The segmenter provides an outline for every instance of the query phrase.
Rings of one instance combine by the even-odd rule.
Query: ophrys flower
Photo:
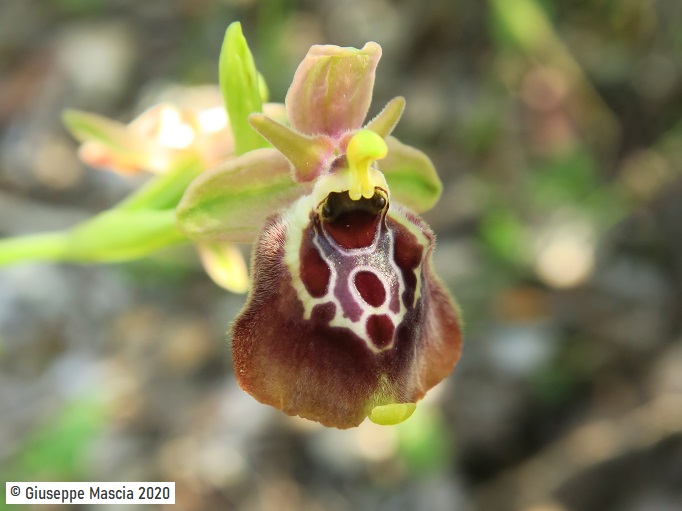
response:
[[[456,305],[432,269],[431,256],[436,241],[432,231],[412,210],[425,211],[439,198],[441,185],[429,159],[420,151],[399,142],[389,135],[404,109],[404,98],[393,99],[375,119],[362,126],[370,104],[376,68],[382,49],[374,42],[359,50],[332,46],[314,46],[298,69],[285,102],[290,127],[258,113],[250,116],[251,125],[275,147],[255,150],[205,173],[191,184],[177,210],[180,229],[188,236],[199,240],[256,241],[252,261],[253,282],[245,307],[232,326],[232,344],[236,378],[240,386],[257,399],[287,412],[339,428],[356,426],[369,416],[378,423],[396,423],[410,416],[418,399],[453,370],[461,351],[460,323]]]

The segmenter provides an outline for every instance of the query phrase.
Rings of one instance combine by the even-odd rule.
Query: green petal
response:
[[[236,293],[246,293],[249,285],[247,266],[241,253],[235,245],[228,243],[209,243],[203,244],[199,243],[197,247],[202,264],[206,272],[215,283],[226,290]]]
[[[388,155],[378,163],[379,169],[383,172],[389,187],[391,198],[397,202],[406,206],[416,212],[423,212],[432,208],[438,200],[442,192],[442,184],[430,159],[421,151],[413,147],[403,144],[394,137],[388,136],[386,140],[388,147]]]
[[[219,62],[219,79],[221,89],[233,132],[235,143],[235,151],[238,156],[254,149],[269,147],[267,142],[252,130],[248,122],[248,116],[252,113],[258,113],[262,111],[261,90],[261,80],[255,66],[254,60],[242,32],[240,22],[233,22],[227,29],[221,51]]]
[[[176,210],[178,227],[187,237],[199,241],[213,241],[250,242],[254,240],[266,218],[275,211],[291,203],[305,192],[305,188],[297,185],[291,176],[289,162],[276,149],[260,149],[224,163],[201,174],[187,189]]]
[[[249,118],[251,126],[266,139],[289,160],[294,169],[294,177],[299,182],[309,182],[318,177],[329,164],[330,159],[334,156],[334,143],[326,137],[310,137],[302,135],[265,115],[257,114],[252,114]]]
[[[377,116],[368,123],[365,128],[374,132],[384,138],[390,135],[400,119],[404,110],[406,103],[405,98],[399,96],[391,100]]]
[[[313,46],[297,70],[286,98],[287,112],[292,128],[307,135],[317,135],[322,134],[338,136],[349,130],[360,128],[365,118],[371,101],[376,67],[381,55],[381,48],[377,43],[369,42],[360,50],[353,48],[343,48],[336,46]]]

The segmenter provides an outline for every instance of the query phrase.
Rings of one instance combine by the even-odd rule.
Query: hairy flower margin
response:
[[[179,230],[191,239],[203,242],[256,242],[252,258],[253,281],[245,307],[234,322],[231,333],[235,373],[239,386],[260,401],[292,414],[338,428],[356,427],[367,417],[380,424],[396,424],[408,418],[425,392],[451,373],[461,353],[461,331],[457,307],[430,264],[436,238],[425,222],[414,213],[427,210],[437,201],[442,186],[428,156],[390,136],[405,107],[404,98],[394,98],[375,118],[363,126],[370,103],[381,47],[371,41],[361,49],[314,45],[297,70],[285,101],[288,125],[256,112],[247,117],[250,125],[274,147],[249,151],[200,175],[186,191],[176,211]]]

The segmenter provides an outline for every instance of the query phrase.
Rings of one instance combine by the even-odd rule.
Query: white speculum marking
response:
[[[377,347],[367,334],[367,320],[372,315],[387,315],[394,326],[394,334],[406,311],[405,307],[400,298],[405,287],[400,274],[400,270],[393,260],[393,232],[381,233],[384,227],[380,226],[379,231],[370,246],[356,249],[343,249],[329,236],[322,237],[316,230],[313,240],[314,245],[332,272],[327,292],[324,297],[314,298],[306,293],[308,300],[304,303],[306,320],[310,318],[313,307],[319,303],[335,303],[335,316],[330,322],[330,326],[344,327],[348,328],[365,342],[369,349],[377,353],[393,347],[393,339],[386,346]],[[384,288],[386,296],[382,304],[378,307],[369,306],[361,296],[355,284],[355,275],[364,270],[376,276]],[[393,311],[390,307],[394,301],[397,296],[398,312]]]
[[[322,235],[314,228],[313,245],[330,270],[330,278],[325,295],[317,298],[311,296],[300,278],[300,260],[299,256],[303,233],[310,223],[311,199],[307,196],[300,199],[287,211],[285,221],[288,226],[287,239],[285,250],[285,261],[291,274],[293,286],[304,307],[304,319],[310,319],[314,306],[333,302],[335,306],[334,316],[330,322],[330,326],[347,328],[364,341],[368,349],[374,353],[380,353],[393,347],[397,329],[407,310],[402,298],[405,288],[401,271],[394,260],[395,241],[393,232],[380,222],[373,241],[369,246],[355,249],[346,249],[340,246],[328,235]],[[378,308],[367,304],[360,294],[355,284],[355,276],[362,271],[368,271],[378,278],[384,288],[385,294],[384,301]],[[367,320],[374,315],[386,315],[395,327],[391,341],[384,346],[379,347],[370,338],[367,332]],[[421,288],[420,265],[414,270],[417,280],[414,300],[416,304]]]

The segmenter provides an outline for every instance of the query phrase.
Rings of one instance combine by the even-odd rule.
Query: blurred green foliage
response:
[[[87,457],[90,447],[107,423],[109,414],[106,406],[100,401],[84,395],[67,403],[51,417],[27,435],[0,474],[4,481],[82,481],[93,480],[88,468],[93,461]],[[5,502],[3,485],[0,495],[0,499]],[[18,509],[25,506],[7,506]]]
[[[443,472],[451,461],[453,452],[451,443],[452,439],[441,413],[437,408],[424,404],[417,407],[411,418],[395,427],[398,433],[398,457],[403,460],[409,473],[418,477],[426,477],[430,475]]]

